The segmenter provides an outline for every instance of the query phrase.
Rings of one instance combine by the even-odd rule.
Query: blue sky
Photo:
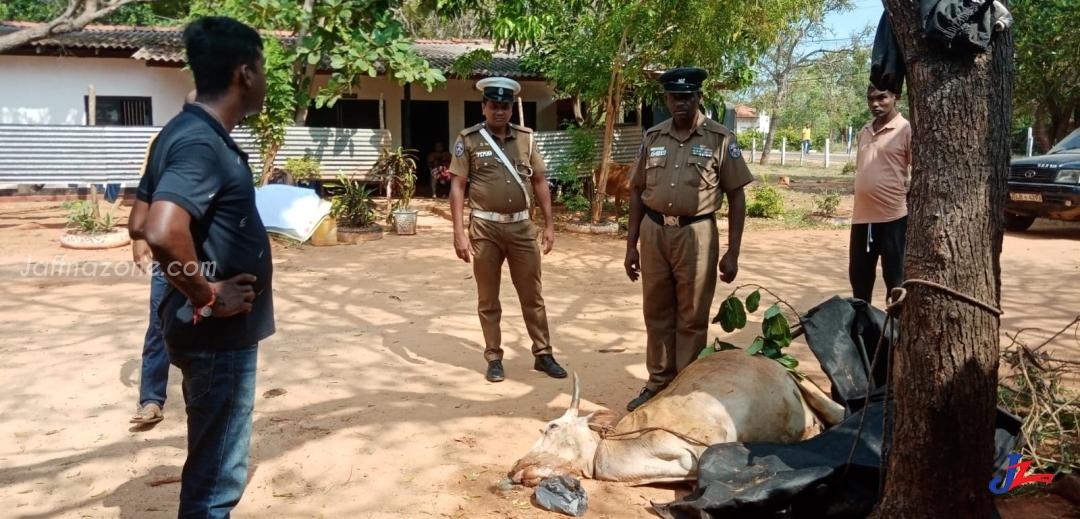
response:
[[[851,35],[859,31],[869,24],[875,29],[884,10],[882,0],[854,0],[854,9],[841,13],[833,13],[826,18],[826,26],[832,30],[832,35],[823,37],[819,40],[809,41],[804,44],[808,47],[813,46],[814,48],[840,46],[847,44]],[[873,42],[873,32],[863,41],[869,44]]]

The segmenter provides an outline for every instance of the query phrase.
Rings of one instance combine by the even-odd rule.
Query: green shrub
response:
[[[778,150],[784,145],[783,139],[786,138],[787,151],[792,152],[798,152],[801,148],[801,135],[797,129],[787,128],[782,129],[777,129],[774,136],[774,148]]]
[[[824,193],[820,194],[814,195],[813,200],[815,211],[819,214],[825,216],[831,216],[835,214],[838,208],[841,199],[839,193],[835,191],[831,192],[826,189]]]
[[[764,141],[764,136],[759,130],[746,130],[737,134],[737,141],[740,147],[745,150],[751,150],[756,141],[757,150],[762,148]]]
[[[747,205],[747,215],[751,217],[760,218],[776,218],[784,215],[784,200],[781,191],[773,186],[768,184],[767,180],[763,175],[762,180],[763,185],[751,189],[751,199]]]
[[[857,164],[853,161],[849,161],[844,164],[842,171],[842,174],[855,174],[857,170]]]
[[[287,160],[284,169],[292,178],[294,182],[317,180],[321,178],[321,165],[315,158],[308,155],[301,158],[291,158]]]

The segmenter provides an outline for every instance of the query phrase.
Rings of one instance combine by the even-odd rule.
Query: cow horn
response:
[[[580,401],[580,385],[578,376],[575,371],[573,374],[574,381],[572,399],[570,406],[566,413],[572,417],[576,418],[578,414]]]

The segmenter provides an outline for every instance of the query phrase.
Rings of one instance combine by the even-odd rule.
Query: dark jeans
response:
[[[240,501],[247,482],[249,452],[256,381],[258,344],[239,350],[186,349],[168,349],[170,359],[183,373],[183,394],[186,405],[188,435],[187,458],[183,465],[178,519],[228,519],[232,510]]]
[[[854,297],[871,303],[876,279],[878,260],[880,256],[884,282],[888,292],[902,284],[904,280],[904,266],[906,243],[907,216],[891,222],[852,225],[851,229],[849,253],[849,279]]]
[[[169,285],[167,279],[160,271],[156,271],[151,275],[150,308],[149,321],[144,340],[142,359],[139,400],[139,406],[152,402],[163,408],[165,403],[170,363],[158,314],[158,309],[164,294]]]

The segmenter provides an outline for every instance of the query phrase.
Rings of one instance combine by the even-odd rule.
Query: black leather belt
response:
[[[698,221],[715,218],[715,213],[710,213],[694,216],[670,216],[664,215],[646,206],[645,211],[647,216],[659,225],[664,226],[684,227]]]

